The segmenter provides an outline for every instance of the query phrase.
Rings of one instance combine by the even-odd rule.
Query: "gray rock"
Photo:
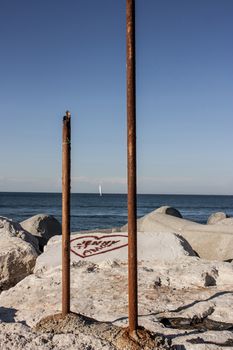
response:
[[[163,206],[159,208],[154,211],[155,212],[163,214],[165,214],[180,218],[182,218],[182,216],[180,212],[175,208],[168,206]]]
[[[39,252],[37,240],[27,232],[23,230],[19,224],[12,221],[6,218],[0,217],[0,286],[0,291],[7,289],[13,286],[21,280],[33,272],[37,256]]]
[[[38,239],[40,249],[43,250],[43,248],[47,243],[50,238],[56,235],[61,235],[62,231],[61,225],[60,222],[51,215],[43,214],[38,214],[20,223],[22,227],[33,235]]]
[[[227,215],[223,212],[218,212],[211,214],[208,219],[207,222],[207,224],[215,224],[220,221],[227,218]]]

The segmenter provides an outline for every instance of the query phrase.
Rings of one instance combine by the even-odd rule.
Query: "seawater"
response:
[[[99,194],[71,194],[71,231],[87,230],[99,228],[110,228],[124,225],[127,221],[127,194],[104,194],[100,197]],[[157,195],[139,194],[137,198],[138,206],[137,216],[141,217],[159,207],[164,205],[168,205],[174,207],[179,210],[184,218],[201,223],[205,223],[210,215],[215,212],[222,211],[226,213],[230,216],[233,216],[233,196],[197,195]],[[0,216],[4,216],[19,222],[39,213],[47,213],[54,216],[61,222],[61,200],[62,198],[60,193],[28,193],[0,192]]]

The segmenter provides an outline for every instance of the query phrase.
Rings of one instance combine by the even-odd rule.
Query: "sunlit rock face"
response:
[[[233,325],[232,309],[233,301],[233,263],[216,260],[209,260],[197,257],[190,244],[180,234],[183,229],[191,228],[190,232],[204,232],[200,227],[212,226],[211,228],[218,225],[202,225],[169,215],[157,212],[148,217],[141,218],[138,223],[143,225],[149,222],[150,228],[156,223],[160,230],[138,232],[138,302],[139,324],[148,330],[166,338],[171,349],[204,350],[214,350],[224,348],[233,343],[232,329]],[[110,342],[103,342],[98,333],[75,334],[76,325],[69,325],[72,336],[67,337],[65,327],[64,333],[55,334],[35,333],[32,329],[42,318],[62,312],[62,295],[61,236],[54,236],[48,242],[43,252],[37,259],[33,273],[25,278],[12,288],[0,293],[0,341],[7,348],[13,340],[20,350],[27,345],[30,350],[37,344],[44,342],[59,349],[68,348],[93,349],[119,350]],[[128,323],[128,231],[98,232],[71,234],[71,311],[95,319],[100,322],[107,322],[109,335],[114,335],[115,326],[127,327]],[[18,336],[20,331],[24,338]]]
[[[206,341],[223,341],[233,338],[232,333],[226,328],[233,323],[232,312],[233,296],[232,292],[233,280],[233,266],[229,263],[205,260],[192,256],[186,255],[175,259],[161,260],[153,258],[138,260],[138,296],[139,324],[151,331],[168,337],[172,335],[172,344],[185,345],[185,349],[202,349],[199,342],[195,347],[191,347],[190,338],[200,342],[200,337]],[[110,325],[127,326],[128,322],[128,297],[127,293],[128,283],[128,268],[127,261],[120,259],[107,258],[108,253],[98,254],[98,261],[92,261],[88,258],[71,259],[71,310],[102,322],[108,321]],[[32,328],[44,317],[61,312],[61,267],[59,263],[50,267],[46,265],[38,265],[34,272],[12,288],[0,294],[0,319],[6,322],[24,322]],[[198,329],[192,327],[192,319],[205,320],[206,328],[198,333]],[[59,244],[51,244],[58,254]],[[169,327],[165,327],[164,319],[171,323]],[[37,335],[30,334],[32,344]],[[214,325],[216,329],[207,329],[208,324]],[[220,335],[218,327],[223,327]],[[78,345],[76,337],[72,340]],[[214,346],[207,349],[216,350]],[[67,345],[72,346],[67,339]],[[39,257],[46,256],[46,252]],[[114,252],[118,255],[117,248]]]
[[[208,219],[207,222],[207,224],[211,225],[214,224],[218,223],[223,220],[227,218],[227,215],[223,212],[218,212],[211,214]]]
[[[186,239],[196,253],[202,258],[212,260],[219,260],[224,261],[233,259],[233,218],[226,218],[212,224],[201,224],[177,217],[166,214],[163,209],[167,207],[163,207],[152,211],[152,212],[137,220],[137,227],[140,232],[165,232],[163,233],[171,232],[179,234]],[[123,231],[127,230],[127,224],[120,229]]]
[[[11,287],[31,273],[32,273],[39,252],[37,240],[27,232],[17,223],[10,220],[6,218],[0,217],[0,291]]]

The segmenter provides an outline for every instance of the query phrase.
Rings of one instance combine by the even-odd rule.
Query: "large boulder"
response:
[[[6,218],[0,217],[0,286],[0,291],[7,289],[13,286],[28,275],[32,273],[39,252],[38,243],[36,239],[22,228],[19,224],[10,220]]]
[[[137,230],[143,232],[172,232],[180,234],[183,232],[183,228],[188,225],[192,224],[200,226],[199,225],[199,224],[192,222],[188,220],[177,217],[171,215],[167,215],[163,209],[167,207],[162,207],[153,211],[137,220]],[[121,231],[127,231],[128,229],[128,224],[127,224],[122,227],[121,226]]]
[[[228,260],[233,259],[233,222],[232,218],[225,219],[211,225],[205,225],[165,214],[158,213],[158,209],[137,220],[138,231],[143,232],[165,232],[163,233],[171,232],[179,234],[185,238],[201,258],[212,260]],[[127,230],[127,224],[120,229],[123,231]]]
[[[51,215],[43,214],[38,214],[20,223],[23,228],[27,231],[29,232],[37,238],[39,243],[40,249],[43,250],[43,248],[47,243],[50,238],[56,235],[61,235],[62,231],[61,225],[59,221]]]
[[[128,256],[128,237],[127,232],[114,232],[114,234],[108,234],[101,232],[96,232],[92,234],[72,234],[71,247],[71,263],[77,263],[89,261],[95,263],[118,260],[118,261],[127,262]],[[157,232],[150,232],[144,233],[138,232],[137,236],[138,244],[138,261],[148,260],[149,261],[155,260],[164,261],[174,261],[179,258],[187,256],[197,256],[187,241],[179,235],[169,232],[165,233]],[[62,240],[60,236],[54,236],[48,243],[44,250],[44,253],[38,257],[35,268],[34,273],[38,273],[40,271],[47,271],[56,267],[60,267],[62,262],[61,252],[62,254]]]
[[[227,215],[223,212],[217,212],[212,214],[211,214],[208,219],[207,222],[207,224],[215,224],[227,218]]]
[[[39,250],[39,246],[38,241],[33,235],[25,230],[18,222],[14,222],[13,220],[0,216],[0,240],[3,239],[18,238],[28,243],[34,247],[38,254],[40,252]]]

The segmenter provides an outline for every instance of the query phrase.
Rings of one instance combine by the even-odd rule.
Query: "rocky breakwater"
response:
[[[216,215],[218,220],[213,220],[213,215],[209,221],[209,224],[201,224],[184,219],[181,216],[177,215],[178,210],[167,207],[162,207],[157,209],[137,220],[138,230],[142,232],[158,232],[162,233],[172,232],[180,235],[185,238],[201,258],[212,260],[229,260],[233,259],[233,218],[227,218],[223,215]],[[123,231],[127,230],[127,224],[120,229]]]
[[[126,327],[128,323],[128,304],[127,287],[128,283],[127,248],[127,231],[110,233],[100,232],[73,234],[71,242],[71,310],[97,321],[74,320],[71,316],[72,320],[51,326],[53,331],[42,323],[36,326],[42,318],[61,312],[61,237],[57,236],[50,239],[42,254],[38,257],[34,272],[9,290],[0,293],[0,343],[6,347],[10,345],[15,349],[50,349],[104,349],[108,350],[137,349],[141,347],[120,346],[115,340],[120,331],[115,327]],[[212,261],[198,258],[186,240],[175,233],[169,232],[138,232],[138,291],[139,323],[154,335],[154,346],[140,349],[185,349],[189,350],[220,349],[228,349],[228,345],[233,344],[233,291],[233,266],[230,262]]]

